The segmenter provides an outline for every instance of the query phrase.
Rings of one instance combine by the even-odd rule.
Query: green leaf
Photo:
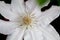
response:
[[[36,2],[39,3],[37,4],[41,6],[45,4],[48,0],[36,0]]]

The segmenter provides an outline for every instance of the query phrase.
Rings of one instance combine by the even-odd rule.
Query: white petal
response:
[[[24,34],[24,40],[33,40],[33,38],[30,31],[28,30],[26,30]]]
[[[0,33],[5,34],[9,34],[13,32],[15,28],[16,29],[18,27],[18,23],[12,22],[8,22],[0,20]]]
[[[48,1],[43,4],[45,5],[41,5],[43,6],[37,4],[36,0],[28,0],[26,3],[27,11],[33,11],[37,5],[37,7],[40,7],[40,9],[43,7],[48,5],[50,1],[51,0],[46,0]]]
[[[40,19],[40,24],[43,26],[45,26],[49,24],[50,23],[60,15],[60,7],[54,6],[52,6],[52,7],[44,12],[42,12],[42,15]]]
[[[8,35],[7,40],[23,40],[23,37],[25,30],[21,30],[20,28],[16,28],[16,29],[12,34]]]
[[[56,40],[60,40],[60,37],[58,33],[54,28],[53,26],[49,24],[46,28],[49,34],[50,33],[55,39]],[[47,37],[48,37],[48,36],[47,35]]]
[[[2,1],[0,1],[0,14],[6,18],[10,20],[16,20],[16,19],[18,15],[18,14],[12,12],[12,10],[10,8],[10,4],[7,4]]]
[[[25,9],[24,0],[12,0],[11,5],[11,7],[14,12],[23,13],[25,12]]]
[[[45,27],[35,26],[30,30],[33,37],[33,40],[60,40],[59,34],[58,34],[54,28],[50,25],[48,25],[48,26],[44,28]]]
[[[34,0],[28,0],[26,3],[26,8],[27,12],[31,12],[35,9],[36,5]]]
[[[49,24],[48,26],[44,27],[37,28],[40,29],[43,33],[42,34],[43,36],[43,40],[60,40],[60,36],[59,35],[53,27]]]
[[[37,18],[39,18],[40,17],[42,13],[39,7],[34,7],[36,8],[32,11],[31,15]]]
[[[31,39],[34,40],[43,40],[42,31],[36,28],[38,27],[35,26],[31,29],[30,30],[32,37]]]

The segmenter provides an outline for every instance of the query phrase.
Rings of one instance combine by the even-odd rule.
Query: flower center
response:
[[[23,18],[23,23],[26,25],[30,25],[32,21],[32,19],[30,17],[26,16]]]

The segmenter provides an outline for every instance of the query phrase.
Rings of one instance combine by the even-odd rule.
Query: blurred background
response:
[[[50,3],[46,6],[41,9],[41,11],[44,11],[48,9],[53,5],[60,6],[60,0],[50,0]],[[60,25],[60,18],[59,20],[60,17],[60,16],[57,18],[52,22],[51,23],[52,27],[53,25],[54,27],[59,34],[60,36],[60,27],[59,29]],[[0,40],[6,40],[7,35],[5,35],[0,33]],[[11,0],[0,0],[1,1],[6,1],[4,2],[10,4],[11,2]],[[8,20],[6,19],[5,19],[0,13],[0,19],[4,20]],[[23,1],[28,1],[26,0],[25,0]]]

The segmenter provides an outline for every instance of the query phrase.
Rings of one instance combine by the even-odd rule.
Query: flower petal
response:
[[[0,1],[0,14],[6,18],[10,20],[16,20],[16,19],[18,16],[19,15],[11,11],[10,6],[10,4],[7,4],[2,1]]]
[[[23,40],[23,37],[25,30],[21,30],[20,28],[16,28],[14,32],[12,34],[8,35],[7,40]]]
[[[38,29],[42,30],[43,34],[42,32],[43,36],[43,40],[60,40],[60,37],[56,30],[53,28],[54,27],[49,24],[49,25],[45,27],[41,27],[39,28],[38,26]]]
[[[25,9],[24,0],[12,0],[11,5],[11,7],[14,12],[23,13],[25,12]]]
[[[26,8],[27,12],[31,12],[35,9],[36,5],[34,0],[30,0],[26,1]]]
[[[60,15],[60,7],[54,6],[52,6],[52,7],[44,12],[43,11],[40,19],[40,25],[44,26],[44,27],[50,23]]]
[[[32,40],[43,40],[42,31],[36,28],[38,27],[34,26],[32,27],[34,28],[30,29],[30,31],[32,36]]]
[[[37,18],[41,18],[39,17],[43,14],[42,13],[39,7],[34,7],[36,8],[32,11],[31,15]]]
[[[33,40],[33,38],[30,31],[28,30],[26,30],[24,36],[24,40]]]
[[[30,31],[34,40],[60,40],[59,34],[58,34],[54,28],[50,25],[49,25],[45,27],[35,26],[30,30]]]
[[[16,29],[18,27],[18,23],[13,22],[9,22],[8,20],[8,22],[0,20],[0,33],[5,34],[9,34],[13,32],[15,28]]]
[[[44,4],[45,5],[40,6],[42,5],[38,5],[37,0],[28,0],[26,3],[26,8],[28,12],[29,10],[29,12],[34,10],[36,6],[39,7],[40,7],[40,9],[43,7],[48,5],[50,1],[51,0],[47,0]]]
[[[49,24],[46,28],[46,29],[48,32],[49,33],[53,36],[55,40],[60,40],[60,37],[58,33],[54,28],[53,26]],[[47,34],[47,38],[49,39],[48,36]],[[44,35],[46,35],[45,33]],[[51,39],[53,39],[52,37]]]

